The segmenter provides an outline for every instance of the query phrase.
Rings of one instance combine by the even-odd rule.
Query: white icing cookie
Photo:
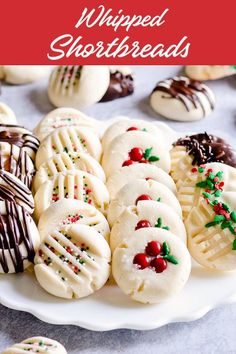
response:
[[[55,68],[51,75],[48,88],[48,95],[51,102],[53,104],[57,107],[71,107],[79,109],[92,105],[101,99],[107,90],[110,80],[110,72],[108,66],[92,66],[60,66]]]
[[[19,85],[17,84],[24,84],[33,82],[38,80],[48,75],[49,75],[51,68],[50,66],[36,65],[19,65],[15,66],[3,66],[3,71],[4,79],[7,83]]]
[[[22,343],[14,344],[13,346],[6,349],[1,353],[4,354],[25,354],[26,352],[29,354],[41,353],[44,354],[67,354],[67,353],[64,347],[58,342],[54,340],[48,338],[42,337],[33,337],[20,342]]]
[[[213,93],[210,88],[200,82],[195,81],[188,78],[180,76],[160,81],[156,86],[150,96],[150,104],[154,111],[166,118],[179,121],[193,121],[201,119],[210,114],[214,108],[215,104],[215,98]]]
[[[186,231],[183,222],[181,218],[172,208],[165,204],[154,201],[141,201],[135,206],[127,207],[119,217],[112,228],[110,236],[110,244],[112,252],[124,239],[128,239],[133,236],[134,231],[142,228],[151,227],[155,227],[168,230],[174,234],[178,237],[186,244]]]
[[[51,294],[56,296],[69,299],[86,297],[102,287],[106,282],[110,274],[110,270],[111,252],[109,246],[105,240],[94,228],[84,225],[69,225],[66,231],[55,228],[48,233],[40,247],[36,255],[34,268],[37,280],[44,289]]]
[[[134,300],[144,303],[159,303],[167,300],[171,297],[176,296],[183,288],[189,277],[191,269],[191,259],[188,250],[182,241],[176,236],[169,231],[163,229],[151,228],[136,230],[129,239],[125,239],[114,251],[112,262],[112,273],[118,285],[124,293],[128,295]]]
[[[62,172],[57,175],[51,180],[46,181],[45,183],[41,185],[34,197],[35,203],[35,210],[34,215],[37,221],[40,216],[50,205],[59,200],[66,198],[70,199],[74,199],[83,201],[92,205],[98,209],[103,213],[107,210],[108,205],[109,201],[109,194],[107,189],[103,182],[98,178],[88,173],[82,171],[74,170]]]
[[[108,223],[106,219],[102,213],[93,206],[87,203],[78,200],[68,199],[63,199],[56,202],[49,207],[41,216],[39,220],[38,227],[41,239],[45,239],[46,236],[52,233],[57,229],[66,231],[73,224],[83,224],[89,226],[93,228],[98,232],[108,241],[110,231]]]
[[[213,80],[223,78],[227,76],[234,75],[236,71],[232,66],[225,65],[219,66],[221,65],[196,65],[194,66],[190,65],[185,67],[185,71],[188,77],[192,78],[191,79],[203,81],[206,80]]]
[[[15,114],[11,108],[9,106],[2,102],[0,102],[0,124],[17,124],[17,122]]]
[[[69,126],[57,129],[45,138],[41,143],[36,156],[36,161],[35,161],[37,169],[45,162],[51,158],[55,154],[65,152],[69,154],[72,152],[74,153],[81,152],[87,153],[100,162],[102,151],[101,144],[99,138],[87,128],[82,128],[77,126],[73,127]]]
[[[176,193],[176,187],[174,182],[172,178],[165,172],[161,169],[153,165],[149,164],[135,164],[125,167],[118,171],[110,177],[107,182],[107,187],[110,194],[110,199],[114,199],[118,191],[126,184],[137,179],[152,179],[157,181],[167,186],[172,192]]]
[[[157,138],[152,135],[145,132],[135,131],[131,131],[122,134],[113,139],[109,149],[105,149],[102,161],[102,165],[107,177],[108,177],[115,173],[124,167],[133,164],[137,164],[139,165],[143,163],[147,164],[151,164],[156,166],[162,169],[167,172],[171,171],[170,170],[170,155],[167,149],[163,149]]]
[[[83,127],[91,129],[94,133],[98,134],[98,124],[96,120],[73,108],[63,107],[61,108],[55,109],[47,114],[39,123],[34,130],[34,133],[38,138],[41,141],[47,136],[52,133],[55,129],[63,127],[72,126],[76,126]]]
[[[221,271],[229,271],[236,270],[236,191],[234,192],[223,192],[221,198],[213,198],[216,202],[214,206],[202,199],[191,211],[185,223],[188,236],[188,247],[191,254],[197,262],[206,267]]]
[[[163,132],[154,125],[147,121],[134,119],[130,119],[125,117],[122,117],[122,118],[109,126],[106,130],[103,136],[102,140],[102,144],[104,151],[110,148],[111,147],[109,147],[113,139],[117,137],[117,136],[126,132],[133,131],[142,131],[146,132],[155,136],[157,141],[163,146],[165,145],[165,142],[163,138]]]
[[[226,192],[236,191],[236,169],[230,166],[224,164],[218,163],[210,163],[203,166],[205,167],[194,167],[188,174],[186,178],[180,185],[178,189],[178,199],[181,205],[184,219],[187,217],[193,207],[198,205],[202,201],[203,197],[202,195],[203,189],[197,186],[198,183],[203,183],[204,188],[209,190],[210,194],[211,193],[214,183],[216,183],[219,192],[215,193],[221,193],[222,189]],[[213,183],[209,180],[208,175],[215,175],[218,181]],[[206,180],[208,180],[209,188],[205,187]],[[216,174],[219,173],[219,176]]]
[[[143,179],[137,179],[131,181],[123,186],[117,193],[114,199],[111,200],[108,210],[107,218],[110,225],[113,225],[116,220],[117,220],[124,210],[127,207],[135,205],[137,201],[142,195],[144,199],[158,201],[165,204],[169,206],[181,217],[182,213],[181,207],[178,200],[172,191],[164,184],[151,179],[147,180]]]
[[[36,173],[33,183],[33,188],[36,192],[40,186],[46,181],[54,178],[58,173],[63,172],[69,170],[81,170],[92,174],[99,178],[105,183],[105,174],[100,164],[93,158],[89,154],[83,153],[69,153],[64,152],[60,154],[55,154],[46,162],[41,165]]]
[[[11,199],[11,201],[0,201],[1,227],[0,250],[1,254],[0,263],[0,273],[19,273],[24,271],[33,262],[35,253],[39,246],[40,240],[38,230],[32,218],[26,210]]]

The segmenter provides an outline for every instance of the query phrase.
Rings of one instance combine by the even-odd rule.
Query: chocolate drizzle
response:
[[[105,94],[100,101],[100,102],[104,102],[109,101],[120,98],[130,95],[134,92],[134,88],[133,77],[131,74],[125,75],[122,72],[118,71],[113,72],[115,73],[110,73],[110,81],[109,86]]]
[[[24,270],[24,260],[29,260],[27,261],[33,262],[35,254],[34,246],[32,240],[29,224],[31,218],[27,211],[12,201],[4,201],[5,205],[6,211],[6,215],[0,214],[0,263],[4,272],[7,273],[10,271],[8,261],[7,259],[9,256],[14,267],[16,273],[23,272]],[[27,252],[27,256],[23,256],[20,249],[22,244],[24,245]]]
[[[184,106],[187,111],[190,112],[193,106],[196,109],[200,107],[203,113],[203,117],[207,114],[204,103],[201,98],[198,94],[199,93],[203,94],[207,100],[212,111],[214,108],[214,101],[207,86],[198,81],[194,80],[184,77],[175,77],[159,82],[152,92],[159,91],[166,93],[171,96],[169,97],[163,96],[163,98],[168,99],[174,98],[179,100]]]
[[[200,133],[202,134],[197,134],[181,138],[172,145],[177,146],[182,146],[186,147],[186,149],[189,155],[193,156],[192,165],[199,165],[211,162],[218,162],[226,164],[236,168],[236,153],[231,146],[224,141],[224,140],[213,135],[209,135],[206,133]]]

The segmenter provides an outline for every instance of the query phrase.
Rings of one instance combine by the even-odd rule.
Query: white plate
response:
[[[191,321],[195,320],[203,316],[209,311],[219,305],[236,301],[236,272],[224,273],[220,273],[208,270],[194,263],[190,278],[183,291],[176,297],[168,302],[156,305],[142,305],[131,300],[121,292],[116,285],[108,284],[102,289],[91,296],[83,299],[70,301],[57,298],[52,296],[44,291],[38,284],[33,274],[26,272],[22,274],[12,275],[0,275],[0,302],[7,307],[18,310],[29,312],[44,321],[54,324],[62,324],[75,325],[92,330],[102,331],[123,328],[142,330],[153,329],[172,322]],[[163,134],[168,134],[168,144],[175,139],[179,135],[170,129],[166,124],[156,122],[156,124],[163,129]]]

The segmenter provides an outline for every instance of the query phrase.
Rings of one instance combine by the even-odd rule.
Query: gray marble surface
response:
[[[236,353],[236,338],[235,334],[236,312],[236,303],[213,310],[201,319],[190,323],[171,324],[159,329],[148,331],[137,331],[124,329],[107,332],[93,332],[72,326],[57,326],[44,323],[29,314],[8,309],[0,305],[0,350],[13,343],[35,335],[47,336],[60,341],[67,349],[69,354],[90,353],[102,354],[107,353],[162,353],[190,354],[205,353]],[[142,118],[150,120],[158,119],[164,121],[174,129],[180,131],[199,131],[217,132],[235,144],[236,122],[236,77],[209,83],[217,96],[217,106],[215,111],[212,115],[201,121],[193,123],[182,123],[167,121],[153,113],[148,104],[148,96],[157,81],[181,72],[181,67],[171,66],[150,67],[134,67],[136,88],[134,95],[117,101],[95,105],[87,109],[86,112],[101,120],[110,118],[117,115],[127,115],[134,118]],[[18,87],[3,85],[0,99],[11,106],[16,113],[20,124],[33,128],[43,115],[53,108],[48,101],[46,91],[47,79],[31,84]]]

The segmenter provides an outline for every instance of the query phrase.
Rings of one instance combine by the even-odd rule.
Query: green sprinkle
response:
[[[236,222],[236,211],[232,211],[230,215],[232,221],[235,222]],[[228,211],[228,210],[227,209],[227,211]]]
[[[215,222],[219,223],[225,220],[225,217],[222,215],[215,215],[214,220]]]
[[[232,250],[236,250],[236,238],[233,242],[232,246]]]
[[[207,228],[214,226],[218,224],[218,222],[214,221],[208,223],[204,226]]]
[[[201,181],[203,182],[198,182],[196,185],[196,186],[201,188],[205,188],[207,185],[206,181]]]
[[[199,167],[198,170],[199,173],[203,173],[205,169],[203,167]]]

